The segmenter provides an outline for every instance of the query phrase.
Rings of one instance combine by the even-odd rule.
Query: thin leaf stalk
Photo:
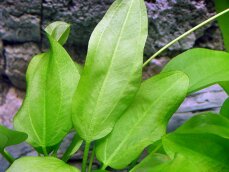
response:
[[[175,43],[177,42],[191,33],[195,31],[201,27],[207,24],[212,21],[228,12],[229,12],[229,8],[215,15],[201,23],[194,27],[178,37],[167,44],[154,54],[143,64],[143,67],[145,67],[149,62],[160,54],[165,50]]]
[[[0,152],[5,159],[11,164],[15,161],[15,160],[11,154],[10,156],[10,153],[5,150],[4,150]]]
[[[48,156],[48,155],[46,147],[42,146],[42,149],[44,156]]]
[[[95,155],[95,146],[93,146],[92,154],[91,155],[88,169],[88,172],[91,172],[94,159]]]
[[[75,134],[72,141],[70,145],[67,149],[62,158],[63,161],[66,162],[71,158],[71,155],[70,155],[72,151],[78,142],[78,138],[76,134]]]
[[[82,168],[82,172],[86,172],[87,168],[87,163],[88,157],[90,146],[90,142],[86,142],[85,145],[84,153],[83,158]]]

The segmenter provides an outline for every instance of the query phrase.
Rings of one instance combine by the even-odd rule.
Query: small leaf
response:
[[[60,21],[55,21],[57,22],[54,22],[48,25],[45,29],[45,30],[51,37],[57,41],[62,45],[64,45],[68,38],[70,31],[70,24]]]
[[[229,98],[227,98],[223,104],[220,110],[220,114],[225,117],[229,119]]]
[[[102,20],[94,30],[90,39],[87,57],[83,72],[73,100],[73,122],[76,130],[83,139],[89,142],[103,137],[110,133],[116,121],[129,105],[133,99],[140,85],[142,72],[143,51],[147,35],[147,17],[146,8],[143,0],[116,0],[112,5]]]
[[[26,140],[27,138],[27,134],[17,131],[9,129],[1,125],[0,126],[0,151],[2,151],[5,147],[13,145],[18,144]]]
[[[165,67],[163,71],[163,72],[170,71],[179,70],[187,74],[190,80],[190,84],[188,92],[191,93],[197,91],[201,89],[222,81],[229,81],[229,53],[224,52],[199,48],[195,48],[187,51],[179,55],[170,61]]]
[[[62,46],[58,42],[48,35],[51,47],[51,50],[45,53],[35,56],[30,63],[26,74],[27,88],[26,96],[22,106],[14,118],[14,125],[17,130],[25,132],[28,134],[28,142],[34,147],[50,147],[59,143],[69,131],[72,127],[71,110],[72,98],[80,76],[78,70],[68,54]]]
[[[51,157],[24,157],[15,161],[11,166],[6,172],[46,172],[80,172],[80,170],[74,167],[64,163],[64,162],[58,159]]]
[[[113,168],[117,169],[121,169],[125,167],[129,164],[140,155],[144,148],[161,138],[161,136],[165,134],[168,121],[172,115],[177,109],[185,97],[187,92],[189,79],[184,73],[180,72],[169,72],[160,74],[142,83],[142,84],[133,102],[130,106],[122,116],[117,122],[112,132],[107,137],[103,139],[98,141],[96,147],[96,154],[98,159],[104,164]]]
[[[229,30],[228,23],[229,17],[229,13],[227,13],[221,16],[217,19],[219,24],[219,26],[223,35],[224,39],[224,44],[227,51],[229,52]],[[229,8],[229,1],[227,0],[214,0],[216,8],[216,9],[218,13]]]

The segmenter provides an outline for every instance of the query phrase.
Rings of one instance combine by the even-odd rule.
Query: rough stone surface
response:
[[[39,42],[40,40],[40,25],[41,5],[42,0],[33,0],[31,3],[31,0],[13,1],[15,0],[0,0],[0,38],[3,40],[13,42],[19,42],[34,41]]]
[[[225,100],[228,96],[222,89],[222,88],[217,85],[215,85],[195,93],[191,95],[187,98],[185,100],[182,104],[178,110],[171,119],[168,126],[168,131],[172,131],[174,130],[181,125],[186,121],[193,116],[201,113],[202,112],[210,111],[213,112],[219,112],[219,110]]]
[[[171,41],[196,25],[207,19],[210,15],[205,5],[204,6],[204,1],[178,0],[158,0],[154,3],[146,3],[148,8],[149,26],[149,36],[146,44],[145,51],[145,55],[149,56],[154,53],[170,41]],[[191,34],[187,37],[183,39],[169,48],[169,51],[174,52],[178,52],[186,50],[193,47],[195,44],[196,39],[203,35],[204,29],[201,29],[196,32]]]
[[[115,0],[33,0],[33,3],[29,0],[18,1],[16,4],[14,0],[0,0],[0,38],[3,42],[3,50],[10,58],[0,55],[0,75],[4,75],[9,78],[14,85],[22,89],[25,89],[25,69],[24,67],[29,55],[37,53],[35,46],[42,47],[44,51],[48,46],[43,29],[50,23],[57,20],[67,21],[72,25],[71,29],[70,38],[65,46],[74,60],[83,61],[86,55],[88,40],[94,28],[103,16],[111,4]],[[170,41],[204,20],[214,14],[214,7],[212,1],[196,0],[146,0],[146,5],[148,10],[149,26],[149,35],[145,49],[145,56],[148,57]],[[220,32],[216,24],[213,23],[191,34],[186,38],[171,46],[168,51],[164,52],[163,56],[167,56],[172,57],[178,53],[193,47],[204,47],[222,50],[223,44]],[[30,51],[24,59],[19,60],[16,53],[7,54],[9,50],[12,51],[12,48],[24,51],[24,44],[28,42],[33,45],[31,50],[27,50],[26,52]],[[14,68],[19,64],[14,65],[16,61],[22,63],[18,69]],[[1,55],[1,45],[0,47],[0,53]]]
[[[13,45],[9,45],[5,47],[5,51],[4,54],[6,61],[6,66],[5,73],[8,77],[11,82],[17,87],[23,89],[25,89],[25,75],[28,64],[28,63],[34,55],[40,53],[39,48],[36,44],[32,43],[23,43],[25,44]]]

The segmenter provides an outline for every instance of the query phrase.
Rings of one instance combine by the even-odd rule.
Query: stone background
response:
[[[0,0],[0,123],[12,128],[12,118],[20,106],[25,93],[25,74],[28,63],[34,55],[45,50],[48,46],[43,29],[47,25],[53,21],[60,20],[68,22],[72,25],[70,38],[65,47],[71,55],[74,60],[83,63],[86,55],[88,40],[93,29],[102,17],[110,5],[115,0]],[[149,24],[149,34],[146,45],[144,56],[147,58],[170,41],[214,14],[214,7],[213,0],[146,0],[146,5],[148,10]],[[204,47],[214,49],[223,50],[223,44],[220,32],[216,22],[213,22],[172,46],[158,58],[153,60],[149,66],[144,69],[144,79],[159,72],[170,59],[179,53],[193,47]],[[170,131],[174,129],[192,116],[203,111],[218,111],[222,103],[227,96],[220,87],[216,85],[194,94],[187,98],[178,111],[171,120],[168,128]],[[15,157],[23,155],[34,155],[35,153],[27,144],[21,144],[14,148],[9,148]],[[0,157],[0,172],[4,172],[8,165],[6,161]],[[74,158],[74,161],[80,160],[81,153]]]

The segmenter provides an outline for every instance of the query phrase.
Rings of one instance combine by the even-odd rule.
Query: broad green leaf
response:
[[[56,158],[50,157],[24,157],[15,161],[11,166],[6,172],[80,172],[80,170],[72,166],[71,166]]]
[[[229,17],[229,13],[227,13],[223,15],[218,18],[218,20],[219,26],[222,32],[224,39],[224,44],[227,51],[229,52],[229,29],[228,25]],[[216,8],[216,9],[218,13],[229,8],[229,1],[227,0],[214,0]]]
[[[72,127],[71,112],[71,108],[72,98],[79,79],[80,77],[77,68],[64,48],[54,39],[49,34],[48,37],[50,42],[51,50],[45,53],[35,56],[30,63],[26,74],[27,88],[26,96],[22,106],[14,118],[14,125],[17,130],[25,132],[28,134],[28,143],[35,147],[46,147],[53,146],[59,143]]]
[[[64,45],[68,38],[70,31],[70,24],[60,21],[55,21],[57,22],[54,22],[48,25],[45,29],[45,30],[51,37],[57,41],[62,45]]]
[[[17,131],[9,129],[5,127],[0,125],[0,153],[5,147],[13,145],[18,144],[26,140],[27,138],[27,134]]]
[[[112,5],[102,20],[95,29],[90,39],[87,57],[83,72],[80,79],[73,101],[73,122],[77,131],[82,138],[88,142],[101,138],[110,133],[116,121],[129,105],[136,93],[140,85],[142,72],[143,51],[147,35],[147,17],[146,8],[143,0],[116,0]]]
[[[130,106],[122,116],[117,122],[113,130],[107,137],[103,139],[98,141],[96,148],[96,154],[98,159],[104,164],[113,168],[117,169],[121,169],[125,167],[138,157],[145,147],[160,139],[162,135],[166,134],[166,128],[168,121],[172,115],[177,109],[186,96],[189,81],[187,76],[181,72],[171,72],[160,74],[148,80],[143,82],[133,102]]]
[[[227,118],[228,120],[229,118],[229,98],[227,98],[223,104],[220,110],[220,115],[221,115]]]
[[[187,74],[190,80],[189,91],[188,89],[189,94],[193,92],[197,91],[208,86],[212,85],[221,81],[229,81],[229,53],[224,52],[199,48],[195,48],[187,51],[179,55],[170,61],[165,67],[163,71],[164,72],[170,71],[179,70]]]
[[[195,134],[208,133],[213,134],[229,139],[229,120],[226,118],[222,116],[208,112],[209,113],[204,113],[193,117],[185,123],[174,132],[179,133],[197,133]]]
[[[199,169],[199,167],[192,163],[192,162],[189,158],[184,156],[180,154],[176,154],[176,156],[171,160],[168,156],[163,154],[159,154],[151,153],[151,154],[147,156],[144,160],[133,168],[130,172],[200,172]]]
[[[162,141],[163,141],[164,148],[170,157],[172,158],[174,157],[176,153],[178,153],[184,156],[189,162],[195,164],[193,165],[199,168],[196,172],[225,172],[229,171],[229,155],[225,152],[229,152],[229,140],[219,136],[212,134],[206,134],[200,133],[202,134],[184,133],[178,133],[174,132],[176,133],[169,134],[163,137]]]

